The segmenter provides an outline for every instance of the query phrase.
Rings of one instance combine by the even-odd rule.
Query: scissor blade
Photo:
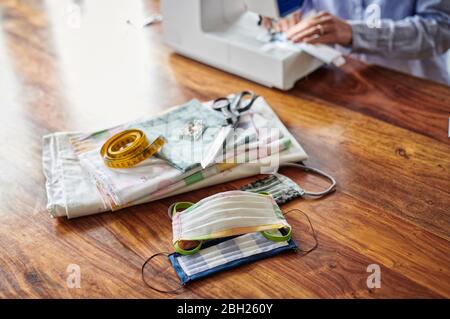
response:
[[[211,165],[218,156],[223,147],[224,142],[228,139],[229,136],[232,131],[232,127],[230,126],[225,126],[227,127],[222,127],[213,143],[210,148],[202,159],[201,164],[202,168],[205,168]]]

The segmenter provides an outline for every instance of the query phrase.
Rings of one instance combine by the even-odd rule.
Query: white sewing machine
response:
[[[267,32],[264,27],[258,25],[259,15],[275,18],[285,17],[294,11],[298,10],[303,1],[299,0],[162,0],[163,27],[165,40],[176,52],[202,62],[254,81],[269,87],[274,87],[284,90],[292,88],[297,80],[309,74],[324,64],[322,60],[315,58],[301,49],[292,50],[280,47],[274,46],[267,50],[267,40],[262,39]]]

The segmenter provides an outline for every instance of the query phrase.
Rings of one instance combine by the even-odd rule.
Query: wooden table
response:
[[[294,90],[283,92],[263,87],[172,53],[163,43],[159,24],[142,30],[127,24],[126,20],[139,14],[158,11],[158,1],[82,1],[81,22],[77,18],[77,7],[68,6],[68,1],[30,1],[0,0],[0,136],[2,140],[0,151],[0,297],[136,297],[177,298],[238,297],[300,298],[323,297],[341,298],[420,297],[450,297],[450,152],[448,132],[450,109],[450,88],[374,66],[368,66],[350,59],[343,69],[323,68],[299,82]],[[50,218],[45,211],[46,200],[41,161],[41,136],[54,131],[91,130],[131,120],[143,115],[153,114],[192,98],[207,100],[243,89],[250,89],[264,97],[309,154],[308,165],[320,168],[334,175],[340,184],[336,193],[322,200],[296,200],[283,207],[285,211],[296,207],[310,216],[318,234],[319,248],[309,255],[287,254],[244,266],[192,284],[181,295],[164,295],[147,288],[141,280],[140,269],[145,258],[158,251],[171,251],[171,225],[166,216],[167,206],[176,200],[195,201],[220,191],[234,189],[256,178],[242,180],[115,212],[71,220]],[[287,216],[295,230],[294,239],[303,247],[313,244],[303,215],[293,213]],[[79,265],[81,272],[81,288],[69,289],[66,283],[69,264]],[[381,288],[368,288],[366,284],[369,264],[378,264],[381,270]],[[304,186],[316,189],[322,183],[317,177],[282,170]],[[173,275],[166,261],[161,259],[154,265],[167,276],[166,283],[173,284]],[[146,274],[150,279],[155,273],[150,270]]]

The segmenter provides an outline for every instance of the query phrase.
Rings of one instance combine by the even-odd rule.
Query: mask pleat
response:
[[[196,207],[204,205],[210,203],[214,202],[217,199],[221,199],[231,197],[240,197],[244,196],[248,197],[250,196],[255,198],[256,197],[261,196],[261,195],[249,192],[246,192],[238,190],[233,190],[235,191],[231,191],[219,193],[208,197],[201,200],[194,205]]]
[[[238,203],[250,201],[255,202],[259,202],[263,203],[264,202],[271,203],[271,198],[267,196],[262,195],[249,192],[239,191],[233,191],[231,192],[221,193],[217,195],[211,196],[211,199],[207,201],[203,200],[197,203],[193,206],[184,212],[182,216],[186,216],[190,215],[192,211],[200,209],[206,210],[211,208],[209,207],[214,207],[218,203],[231,202],[240,202]],[[222,194],[221,196],[218,195]]]
[[[214,220],[203,220],[201,224],[197,223],[190,223],[182,226],[182,238],[195,238],[197,234],[208,234],[229,229],[264,225],[279,224],[280,220],[273,214],[267,214],[267,210],[261,209],[256,210],[252,208],[239,208],[230,210],[223,211],[222,217],[219,213],[214,214]]]
[[[187,218],[192,215],[195,210],[197,215],[200,211],[212,211],[224,205],[246,206],[267,207],[272,207],[272,203],[270,198],[264,199],[266,198],[243,198],[229,199],[225,198],[222,200],[217,200],[213,202],[206,205],[199,206],[194,209],[188,213],[182,214],[182,218]]]
[[[272,203],[266,202],[247,201],[245,205],[241,203],[237,202],[217,202],[213,205],[208,207],[200,207],[194,211],[193,211],[188,214],[181,214],[180,218],[182,223],[186,225],[199,222],[200,220],[204,220],[208,219],[212,217],[216,214],[220,216],[220,213],[226,212],[227,210],[240,209],[238,208],[246,209],[250,208],[256,211],[260,210],[267,211],[267,214],[271,214],[273,207]]]

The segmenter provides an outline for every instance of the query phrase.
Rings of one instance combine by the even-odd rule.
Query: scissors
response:
[[[217,99],[213,102],[212,108],[217,111],[221,111],[225,118],[227,122],[227,124],[233,126],[233,128],[236,128],[239,122],[241,116],[245,113],[250,110],[255,101],[258,97],[257,95],[249,91],[243,91],[231,98],[226,97],[222,97]]]
[[[204,169],[215,160],[227,139],[233,131],[238,126],[240,119],[240,117],[249,111],[253,105],[255,101],[259,96],[249,91],[242,91],[231,98],[223,97],[214,100],[212,107],[213,110],[219,111],[223,114],[227,124],[222,127],[217,136],[213,144],[201,161],[201,165]]]

